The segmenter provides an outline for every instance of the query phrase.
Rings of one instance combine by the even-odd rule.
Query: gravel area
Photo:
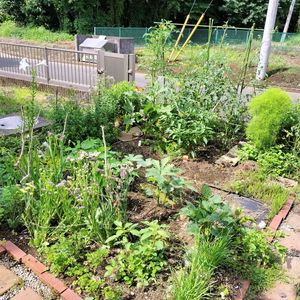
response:
[[[60,297],[55,296],[52,292],[46,285],[41,282],[37,276],[23,265],[10,258],[7,254],[0,257],[0,264],[3,265],[10,270],[20,277],[23,281],[21,284],[13,288],[6,293],[4,295],[0,296],[0,300],[9,300],[14,296],[27,287],[29,287],[40,295],[43,299],[48,300],[60,299]]]

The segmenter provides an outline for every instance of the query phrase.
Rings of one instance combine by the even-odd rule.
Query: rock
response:
[[[292,188],[297,186],[298,184],[298,182],[294,180],[286,178],[280,176],[280,177],[277,178],[277,181],[285,187],[288,188]]]
[[[237,165],[239,161],[239,158],[233,158],[226,155],[224,155],[220,157],[215,163],[218,165],[222,165],[226,167],[230,167],[231,166],[233,167]]]
[[[242,162],[240,166],[240,170],[243,171],[256,171],[258,168],[258,166],[257,162],[251,160],[247,160],[247,161]]]
[[[220,157],[215,163],[219,165],[222,165],[226,167],[232,166],[236,166],[240,160],[237,154],[238,146],[239,145],[236,145],[228,151],[228,153]]]
[[[121,141],[125,142],[135,140],[143,136],[143,133],[139,127],[133,127],[127,132],[122,131],[119,137],[117,138]]]
[[[260,229],[264,229],[266,226],[266,222],[262,221],[258,224],[258,228]]]

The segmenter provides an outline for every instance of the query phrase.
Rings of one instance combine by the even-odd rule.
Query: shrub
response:
[[[286,92],[278,88],[271,88],[262,94],[252,99],[249,104],[249,111],[252,118],[248,125],[246,130],[247,136],[253,143],[258,149],[262,149],[271,147],[275,144],[279,136],[282,125],[288,114],[292,110],[292,105],[291,100]]]
[[[127,128],[134,124],[133,114],[141,108],[142,96],[136,92],[133,86],[126,82],[121,82],[109,88],[104,83],[100,83],[97,92],[93,97],[93,103],[88,105],[79,103],[73,100],[56,104],[50,111],[49,116],[54,122],[54,127],[57,132],[62,132],[66,116],[67,116],[67,125],[65,133],[66,139],[74,144],[78,141],[84,140],[88,138],[102,138],[101,126],[105,126],[106,139],[108,143],[116,140],[119,131],[118,127],[122,125]],[[119,122],[119,125],[114,124]]]

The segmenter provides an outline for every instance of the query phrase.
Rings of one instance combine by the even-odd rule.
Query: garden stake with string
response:
[[[177,39],[174,47],[169,57],[168,61],[170,62],[174,53],[177,48],[180,41],[183,35],[183,33],[188,22],[190,18],[190,15],[194,6],[196,2],[196,0],[194,0],[193,4],[189,12],[189,14],[188,14],[182,27],[179,35]]]
[[[182,46],[179,51],[174,58],[173,61],[177,61],[176,60],[182,52],[187,45],[198,28],[204,17],[207,11],[210,7],[212,3],[215,0],[211,0],[211,1],[208,6],[204,12],[200,17],[195,26],[190,34],[187,39]]]

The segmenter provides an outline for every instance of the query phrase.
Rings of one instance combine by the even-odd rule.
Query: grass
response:
[[[73,41],[73,36],[67,33],[61,32],[53,32],[48,30],[43,27],[26,27],[18,26],[15,22],[11,21],[5,21],[0,26],[0,37],[15,38],[24,40],[29,41],[50,43],[62,41]]]
[[[229,254],[228,246],[229,240],[227,236],[224,236],[212,242],[204,239],[197,238],[193,249],[188,253],[186,266],[173,275],[173,279],[172,300],[186,300],[203,299],[209,297],[211,289],[213,285],[212,279],[216,268],[220,266]]]
[[[21,109],[20,109],[22,105],[26,104],[26,103],[31,96],[31,93],[30,88],[24,87],[8,87],[4,89],[0,89],[0,117],[8,114],[20,112]],[[47,95],[46,93],[41,92],[37,92],[37,101],[39,106],[45,106],[45,99]]]
[[[275,182],[262,177],[259,173],[255,172],[246,172],[241,174],[239,179],[229,184],[228,187],[235,192],[241,195],[258,199],[263,201],[270,205],[270,209],[269,218],[273,218],[280,210],[284,204],[287,200],[290,192],[279,184]]]

